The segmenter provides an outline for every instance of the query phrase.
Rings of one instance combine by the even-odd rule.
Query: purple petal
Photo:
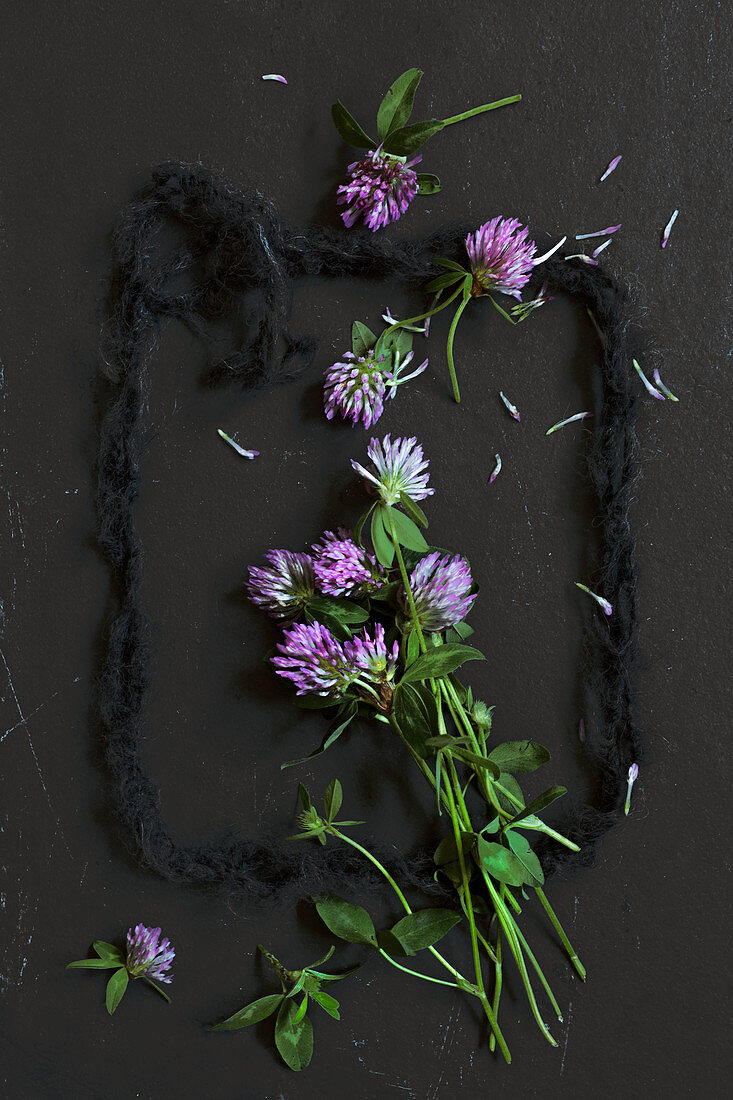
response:
[[[569,255],[564,258],[567,260],[578,259],[584,262],[589,265],[598,266],[598,262],[597,260],[582,253]]]
[[[248,450],[243,448],[221,429],[217,429],[220,436],[223,439],[239,454],[245,458],[252,459],[259,456],[260,452],[255,450]]]
[[[288,83],[287,79],[283,75],[277,74],[266,74],[262,76],[262,80],[270,80],[279,82],[287,85]]]
[[[548,436],[557,430],[573,422],[594,417],[592,412],[585,411],[573,415],[555,424],[549,429],[546,432],[546,436]]]
[[[512,404],[500,390],[499,396],[512,417],[519,422],[521,418],[517,407]]]
[[[645,387],[650,394],[652,396],[660,400],[665,400],[664,395],[650,383],[644,374],[636,359],[633,359],[633,364]]]
[[[659,369],[656,367],[653,376],[659,390],[663,393],[665,397],[678,404],[679,399],[670,391],[662,381],[660,377]]]
[[[668,241],[671,230],[679,214],[679,210],[675,209],[663,232],[661,244],[662,249],[665,248]]]
[[[612,615],[613,611],[612,605],[604,598],[595,593],[582,583],[578,582],[574,582],[578,588],[593,598],[601,607],[606,615],[608,616]]]
[[[595,258],[606,248],[612,243],[612,238],[610,238],[595,249],[592,254],[593,258]]]
[[[618,165],[622,158],[620,154],[611,160],[607,168],[601,177],[599,182],[604,182],[607,177],[613,172]]]
[[[499,454],[498,453],[495,455],[496,463],[495,467],[489,479],[488,484],[491,485],[494,481],[500,472],[502,468],[502,462]]]
[[[612,226],[593,232],[575,235],[575,240],[580,240],[612,234],[616,232],[621,227],[620,222],[618,225]]]

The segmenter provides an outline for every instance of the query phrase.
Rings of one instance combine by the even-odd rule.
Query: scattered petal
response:
[[[652,396],[660,400],[665,400],[664,395],[650,383],[644,374],[636,359],[633,359],[633,364],[646,389],[650,394]]]
[[[262,76],[262,80],[270,80],[279,82],[287,85],[288,83],[287,79],[283,75],[279,74],[266,74]]]
[[[548,259],[552,255],[567,241],[567,236],[564,236],[561,240],[556,243],[550,250],[541,256],[533,260],[533,266],[536,266]]]
[[[679,214],[679,210],[675,209],[663,232],[661,244],[662,249],[665,248],[668,241],[671,230]]]
[[[631,795],[633,786],[638,776],[639,771],[638,764],[634,763],[630,767],[628,771],[627,788],[627,792],[624,810],[625,815],[628,815],[630,808]]]
[[[515,420],[520,421],[521,418],[517,408],[508,400],[501,390],[499,396],[510,414]]]
[[[573,422],[594,417],[592,412],[585,411],[573,415],[555,424],[549,429],[546,432],[546,437],[558,430]]]
[[[604,598],[595,593],[586,586],[579,582],[575,582],[576,586],[595,600],[601,607],[606,615],[608,616],[612,615],[613,611],[612,605]]]
[[[611,237],[595,249],[592,254],[593,258],[595,258],[606,248],[613,242]]]
[[[403,324],[391,314],[389,307],[386,307],[385,313],[382,314],[382,318],[388,325],[399,325],[402,329],[416,333],[427,335],[427,329],[429,329],[429,322],[430,318],[426,319],[423,325],[413,325]]]
[[[579,254],[575,254],[569,255],[564,258],[567,260],[578,259],[584,262],[589,265],[598,266],[598,261],[595,259],[585,254],[581,253]]]
[[[249,459],[253,459],[261,453],[255,450],[248,450],[243,448],[221,429],[218,429],[218,434],[232,447],[242,456]]]
[[[495,467],[489,479],[488,484],[492,484],[500,472],[502,468],[502,463],[500,455],[498,453],[495,455],[496,463]]]
[[[613,172],[618,165],[622,158],[620,154],[611,160],[608,166],[605,171],[601,177],[599,182],[604,182],[607,177]]]
[[[656,367],[653,376],[659,390],[663,393],[665,397],[678,404],[679,399],[670,391],[662,381],[660,377],[659,369]]]
[[[585,744],[586,738],[586,734],[584,718],[580,717],[578,725],[578,737],[581,744]]]
[[[604,236],[615,233],[621,226],[620,224],[613,226],[611,226],[601,230],[582,234],[576,234],[574,239],[579,240],[587,239],[595,237]]]

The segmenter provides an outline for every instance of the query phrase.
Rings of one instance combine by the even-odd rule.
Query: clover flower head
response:
[[[482,225],[474,234],[469,234],[465,242],[473,278],[471,294],[476,297],[498,291],[521,300],[521,291],[529,280],[535,263],[536,245],[529,237],[529,230],[516,219],[497,217]]]
[[[125,966],[131,978],[145,977],[168,983],[173,979],[170,969],[175,952],[167,938],[161,938],[161,928],[150,928],[140,924],[128,930],[126,940],[127,949]]]
[[[440,551],[434,551],[419,560],[411,574],[410,581],[415,607],[421,628],[426,633],[440,632],[461,621],[470,610],[475,600],[475,595],[471,593],[473,581],[468,562],[460,556],[441,555]],[[402,592],[400,598],[405,617],[408,621],[411,614],[406,594]]]
[[[342,643],[334,637],[328,629],[318,622],[308,624],[296,623],[284,632],[283,642],[277,645],[280,654],[272,658],[277,674],[292,681],[298,695],[315,694],[325,697],[333,696],[335,700],[350,686],[357,674],[351,667]]]
[[[324,594],[337,597],[360,597],[376,589],[383,581],[383,571],[372,554],[355,542],[350,531],[340,528],[336,532],[326,531],[320,542],[313,547],[313,567],[319,589]]]
[[[376,687],[393,683],[399,654],[399,644],[396,640],[391,649],[386,648],[384,627],[379,623],[374,623],[374,637],[369,635],[369,630],[366,626],[361,633],[346,643],[344,647],[354,669],[358,671],[360,680]]]
[[[352,468],[375,486],[383,502],[389,505],[397,503],[403,493],[415,502],[433,494],[434,490],[428,487],[429,475],[427,471],[428,460],[424,459],[422,448],[415,438],[398,438],[392,442],[389,434],[381,441],[373,437],[366,451],[373,464],[373,471],[368,470],[355,460],[351,460]]]
[[[394,398],[398,386],[421,374],[428,366],[428,359],[408,375],[403,375],[404,370],[412,361],[415,352],[410,351],[401,362],[397,353],[393,357],[382,354],[375,356],[374,350],[368,350],[366,354],[358,357],[352,352],[344,353],[343,360],[335,363],[325,372],[324,395],[324,407],[327,419],[332,419],[337,411],[344,419],[350,419],[355,427],[361,421],[368,430],[382,415],[385,401]]]
[[[343,354],[343,361],[336,362],[325,372],[324,395],[324,407],[327,419],[332,419],[337,411],[344,419],[350,419],[355,426],[361,421],[368,430],[380,417],[384,408],[384,401],[395,396],[394,376],[387,367],[387,358],[384,354],[376,358],[372,350],[364,356],[356,357],[353,352],[348,351]]]
[[[375,151],[369,151],[365,159],[349,164],[347,171],[347,182],[337,188],[337,204],[347,206],[341,216],[345,225],[350,228],[360,217],[373,232],[400,218],[418,193],[417,175],[411,168],[423,158],[418,156],[409,161],[383,152],[381,147]]]
[[[252,602],[265,609],[273,618],[290,618],[295,616],[315,593],[315,576],[313,566],[313,560],[309,554],[292,552],[284,550],[271,550],[265,556],[269,563],[269,567],[249,567],[248,593]]]

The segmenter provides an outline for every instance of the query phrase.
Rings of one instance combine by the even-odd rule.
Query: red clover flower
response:
[[[360,216],[373,232],[400,218],[418,193],[419,186],[417,176],[412,167],[423,159],[420,155],[409,159],[383,152],[381,146],[375,151],[369,151],[365,159],[354,162],[348,166],[347,182],[337,188],[337,204],[347,206],[341,216],[345,225],[351,228]]]
[[[374,473],[352,459],[351,466],[376,488],[379,496],[385,504],[392,505],[399,502],[403,493],[413,501],[419,501],[434,493],[433,489],[428,487],[428,460],[424,459],[422,448],[415,438],[399,438],[392,442],[389,434],[381,441],[373,437],[366,451],[374,466]]]
[[[420,559],[409,577],[410,586],[421,629],[426,633],[440,632],[463,620],[470,610],[476,597],[472,591],[473,581],[468,562],[460,556],[441,555],[440,551],[435,551]],[[406,595],[403,591],[400,598],[405,616],[409,617],[410,611]]]
[[[297,553],[284,550],[271,550],[265,555],[270,567],[249,567],[248,591],[251,601],[265,609],[273,618],[290,618],[295,616],[315,593],[315,577],[312,557],[304,553]]]
[[[401,377],[403,371],[412,361],[414,354],[411,350],[401,363],[397,352],[392,356],[381,354],[376,357],[373,348],[365,355],[357,356],[351,351],[344,352],[343,360],[335,363],[325,372],[324,394],[324,406],[327,419],[332,419],[337,411],[345,419],[350,419],[356,427],[360,419],[367,430],[380,418],[384,408],[384,401],[394,398],[398,386],[421,374],[428,366],[428,359],[408,375]]]
[[[383,571],[372,554],[355,542],[350,531],[340,527],[336,533],[329,531],[325,532],[320,543],[313,546],[313,567],[319,589],[324,594],[336,597],[360,598],[379,587],[384,581]]]
[[[167,937],[161,939],[161,927],[149,928],[140,924],[128,930],[126,940],[127,945],[125,966],[130,977],[135,978],[143,977],[169,983],[173,980],[170,969],[175,953]]]

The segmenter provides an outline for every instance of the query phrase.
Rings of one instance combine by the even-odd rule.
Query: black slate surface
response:
[[[462,1097],[502,1089],[516,1096],[723,1096],[729,1067],[727,922],[729,629],[726,598],[730,517],[727,468],[729,335],[729,60],[725,9],[717,3],[490,3],[344,6],[168,0],[155,4],[82,0],[71,5],[12,4],[6,9],[2,51],[2,257],[3,565],[0,619],[0,988],[4,999],[1,1076],[8,1098],[149,1098]],[[104,628],[111,608],[107,571],[96,550],[93,467],[99,417],[108,396],[95,359],[114,220],[156,163],[171,158],[202,162],[273,197],[291,224],[335,223],[333,190],[351,156],[331,127],[328,109],[337,96],[368,120],[391,79],[412,64],[426,70],[417,108],[427,118],[520,91],[524,103],[452,128],[426,147],[423,167],[442,176],[443,194],[417,201],[394,233],[415,235],[454,219],[518,215],[545,241],[622,222],[604,261],[629,286],[657,352],[653,359],[681,404],[644,402],[639,428],[642,467],[634,512],[641,576],[642,714],[652,762],[639,779],[629,820],[604,842],[597,867],[551,883],[550,893],[589,970],[582,987],[538,921],[529,923],[566,1015],[552,1051],[537,1033],[514,982],[503,1011],[514,1065],[490,1057],[471,1005],[444,990],[411,986],[376,964],[342,987],[343,1020],[318,1019],[314,1065],[298,1077],[279,1064],[267,1025],[233,1035],[208,1035],[203,1026],[271,987],[252,953],[260,940],[296,966],[330,943],[307,910],[266,912],[170,886],[131,863],[107,804],[94,697]],[[360,500],[347,460],[363,454],[367,433],[329,426],[320,412],[318,374],[345,346],[353,317],[376,323],[385,304],[398,314],[416,301],[393,287],[313,281],[295,293],[295,327],[321,339],[315,372],[289,389],[250,398],[201,386],[210,350],[171,326],[155,356],[139,521],[145,542],[155,673],[145,752],[170,828],[185,840],[221,830],[290,832],[295,778],[278,765],[320,737],[318,720],[300,717],[260,663],[273,634],[241,595],[244,569],[271,545],[297,548],[329,525],[358,516]],[[433,470],[432,531],[469,555],[483,591],[471,620],[490,658],[470,679],[495,708],[498,736],[535,736],[554,750],[550,778],[581,792],[591,782],[577,744],[579,642],[587,605],[569,583],[592,573],[593,517],[583,479],[583,426],[545,438],[546,427],[592,400],[597,347],[578,306],[559,299],[514,333],[489,309],[474,311],[460,331],[461,409],[450,402],[438,324],[429,342],[431,370],[391,403],[379,429],[420,434]],[[409,845],[424,835],[430,807],[394,745],[372,732],[351,738],[303,773],[317,790],[336,772],[374,835]],[[171,1007],[135,986],[111,1020],[103,1008],[103,977],[63,971],[96,938],[116,940],[134,922],[161,924],[179,951]],[[220,425],[263,452],[255,463],[243,462],[215,436]],[[511,422],[497,401],[501,388],[522,408],[522,424]],[[676,206],[681,210],[667,250],[659,250],[660,231]],[[505,468],[491,489],[485,482],[498,449]],[[596,180],[618,152],[624,160],[604,185]],[[273,70],[287,74],[288,87],[260,81]],[[394,913],[386,896],[370,902],[379,913]]]

